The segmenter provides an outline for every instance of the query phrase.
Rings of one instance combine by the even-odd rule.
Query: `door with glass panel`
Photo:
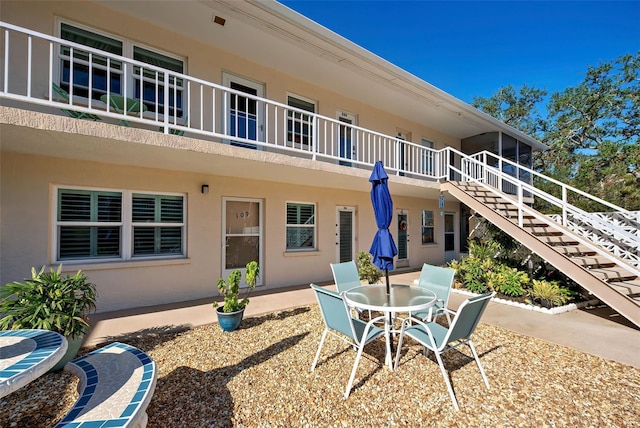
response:
[[[409,266],[409,256],[408,252],[409,240],[408,223],[409,219],[407,210],[400,209],[396,211],[397,215],[397,246],[398,252],[396,265],[399,267],[404,267]]]
[[[356,125],[356,115],[342,111],[338,111],[338,119],[341,123],[338,130],[339,156],[342,159],[355,159],[357,154],[355,148],[355,130],[351,125]],[[345,166],[353,166],[351,162],[340,160],[338,164]]]
[[[456,237],[455,230],[455,213],[445,213],[444,218],[444,227],[445,261],[450,261],[456,258],[455,244]]]
[[[355,235],[354,231],[355,221],[355,208],[353,207],[342,206],[337,208],[336,213],[336,228],[335,232],[336,236],[336,260],[338,263],[355,260]]]
[[[255,99],[244,96],[242,94],[227,92],[224,97],[225,113],[224,133],[232,137],[236,137],[246,141],[238,141],[230,140],[230,145],[253,149],[258,149],[257,145],[251,143],[250,141],[264,141],[264,105]],[[253,81],[229,74],[225,73],[223,76],[223,84],[233,90],[259,97],[264,97],[264,85]]]
[[[224,228],[223,232],[222,265],[222,276],[226,278],[233,270],[238,269],[242,272],[244,285],[244,276],[246,268],[246,264],[252,261],[257,261],[261,267],[261,274],[257,284],[261,286],[264,272],[261,256],[263,252],[262,237],[262,201],[258,199],[236,198],[223,198],[223,222]]]

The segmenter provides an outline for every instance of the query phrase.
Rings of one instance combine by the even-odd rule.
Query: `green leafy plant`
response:
[[[504,264],[499,264],[494,271],[487,273],[487,285],[493,290],[508,296],[520,297],[525,293],[525,289],[530,281],[529,275],[525,272]]]
[[[22,282],[14,282],[7,284],[0,289],[0,329],[43,329],[57,332],[68,338],[73,339],[83,335],[89,329],[88,314],[96,309],[95,303],[97,296],[95,284],[89,282],[87,277],[81,270],[73,275],[62,275],[62,264],[46,273],[44,265],[38,272],[32,267],[30,279],[26,279]]]
[[[560,287],[556,281],[538,280],[533,280],[532,289],[528,292],[532,299],[541,301],[545,300],[556,306],[564,305],[570,298],[572,294],[570,290]]]
[[[224,313],[236,312],[244,308],[249,302],[248,296],[255,288],[260,272],[259,264],[255,261],[251,261],[246,265],[245,280],[248,286],[245,290],[244,296],[240,299],[241,293],[242,295],[240,284],[242,276],[240,269],[233,270],[229,275],[227,279],[221,278],[218,280],[216,285],[219,291],[223,296],[224,303],[222,309]],[[218,302],[213,302],[214,309],[218,307]]]
[[[361,280],[366,280],[370,284],[374,284],[378,282],[382,276],[382,272],[372,263],[371,259],[371,255],[366,252],[362,251],[357,253],[357,264],[358,268],[359,276]]]

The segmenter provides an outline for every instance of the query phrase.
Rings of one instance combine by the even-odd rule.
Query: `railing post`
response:
[[[568,222],[567,215],[567,202],[568,204],[567,197],[567,188],[563,184],[562,189],[562,224],[563,226],[567,226]]]
[[[316,115],[312,115],[312,148],[311,146],[312,153],[312,160],[316,160],[317,158],[319,139],[318,121]]]
[[[521,183],[518,183],[518,224],[521,229],[523,226],[523,200],[524,194],[523,196],[524,191],[523,187]]]
[[[167,134],[169,133],[169,117],[170,113],[169,82],[169,74],[167,70],[164,73],[164,112],[164,133]],[[174,117],[177,113],[177,100],[174,99]],[[140,103],[143,103],[144,99],[144,94],[141,86],[140,94],[141,92],[141,98]],[[140,74],[141,72],[140,81],[142,87],[143,77],[142,68],[140,68]],[[156,105],[156,114],[159,107],[159,105]]]

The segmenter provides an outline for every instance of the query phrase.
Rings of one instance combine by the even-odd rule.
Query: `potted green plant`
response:
[[[213,303],[213,307],[216,308],[219,324],[223,331],[228,332],[233,331],[238,328],[242,320],[245,308],[249,301],[248,296],[255,288],[260,271],[259,265],[256,261],[252,261],[246,264],[245,279],[247,286],[241,299],[242,290],[240,286],[242,275],[240,270],[236,269],[231,272],[226,280],[220,277],[216,285],[220,293],[223,297],[223,305],[219,305],[217,301]]]
[[[62,275],[62,264],[56,270],[52,269],[45,273],[45,265],[38,272],[32,267],[30,279],[26,279],[22,282],[16,281],[5,285],[0,290],[0,329],[42,329],[54,331],[66,337],[68,341],[67,353],[62,359],[52,370],[59,370],[69,361],[75,357],[89,328],[89,322],[88,314],[96,309],[96,285],[88,281],[87,277],[81,270],[73,275]]]

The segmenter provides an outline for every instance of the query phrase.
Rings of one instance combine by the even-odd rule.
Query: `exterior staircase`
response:
[[[585,289],[636,325],[640,327],[640,276],[637,268],[626,261],[607,252],[590,241],[535,210],[518,202],[516,197],[509,195],[483,183],[471,181],[448,181],[441,183],[441,191],[446,191],[480,215],[510,235],[532,251],[546,260]]]

